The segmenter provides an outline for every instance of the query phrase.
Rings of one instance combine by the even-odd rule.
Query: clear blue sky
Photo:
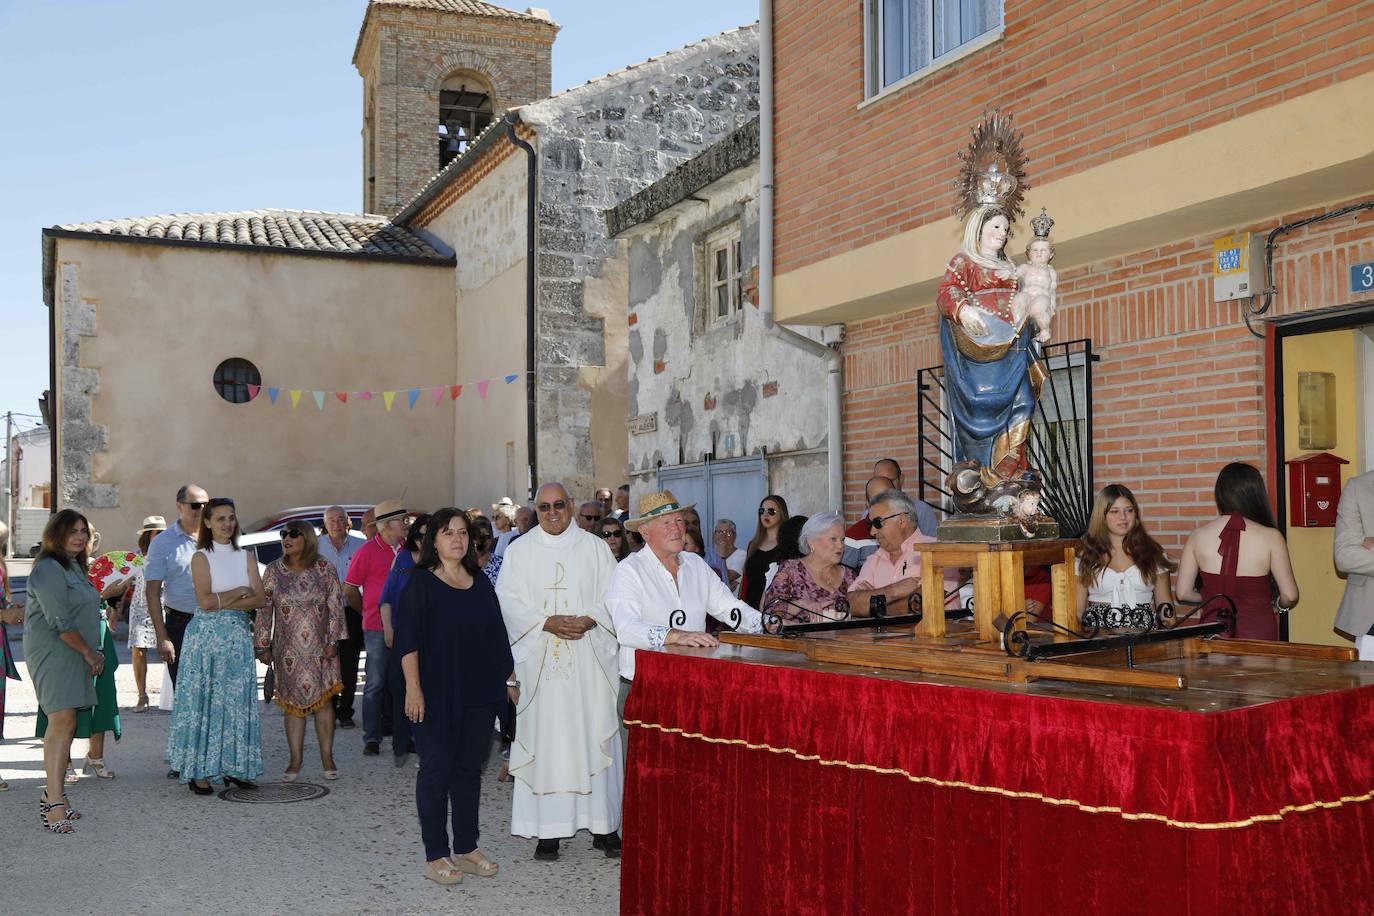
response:
[[[36,414],[36,399],[47,385],[47,315],[41,289],[41,228],[61,223],[152,214],[274,207],[356,212],[361,208],[359,139],[361,80],[350,63],[365,0],[241,0],[228,4],[163,0],[0,0],[0,213],[0,410]],[[698,0],[689,4],[627,3],[622,0],[537,0],[562,27],[553,50],[553,84],[555,91],[757,18],[757,4],[746,0]],[[509,3],[522,11],[530,2]]]

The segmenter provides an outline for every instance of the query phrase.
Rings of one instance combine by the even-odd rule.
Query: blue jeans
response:
[[[366,654],[365,671],[365,682],[362,711],[365,743],[381,743],[383,736],[382,719],[383,695],[386,687],[390,649],[386,646],[383,631],[366,630],[363,635]]]

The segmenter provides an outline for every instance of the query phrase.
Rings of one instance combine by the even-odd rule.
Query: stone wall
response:
[[[497,119],[507,109],[548,97],[551,90],[551,49],[558,27],[546,19],[473,16],[417,8],[374,5],[369,8],[353,60],[364,80],[364,211],[392,215],[419,192],[440,169],[437,128],[439,88],[444,79],[456,71],[471,71],[488,80],[494,93],[493,110]],[[367,161],[375,150],[375,163]]]
[[[625,233],[629,266],[629,414],[655,416],[655,431],[629,435],[630,471],[645,480],[656,466],[698,462],[708,452],[719,460],[767,453],[770,491],[781,493],[796,512],[808,513],[825,509],[827,422],[824,400],[825,362],[769,335],[750,301],[730,320],[708,322],[706,236],[713,232],[739,227],[745,277],[758,267],[758,163],[748,164]]]
[[[541,477],[562,477],[576,493],[591,493],[594,486],[615,484],[592,475],[623,472],[597,466],[601,435],[618,435],[623,454],[625,408],[613,408],[609,399],[598,398],[590,377],[612,384],[606,369],[625,357],[608,349],[615,337],[603,322],[625,319],[624,284],[594,283],[617,253],[617,243],[608,237],[603,213],[754,118],[758,111],[757,29],[753,26],[726,32],[523,108],[520,119],[538,133],[539,171],[538,345],[540,466]],[[620,410],[614,427],[606,423],[605,411]]]

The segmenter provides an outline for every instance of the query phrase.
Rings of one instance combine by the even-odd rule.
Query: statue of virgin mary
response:
[[[1038,514],[1040,482],[1026,455],[1032,416],[1046,374],[1034,325],[1015,320],[1011,301],[1018,288],[1016,266],[1004,253],[1014,219],[1021,211],[1025,161],[1020,149],[1020,136],[1012,130],[1009,117],[993,113],[974,132],[974,142],[962,156],[960,213],[966,217],[961,248],[951,259],[936,296],[941,318],[940,338],[944,364],[946,401],[951,420],[955,465],[948,481],[956,508],[966,513],[993,512],[1025,519]]]

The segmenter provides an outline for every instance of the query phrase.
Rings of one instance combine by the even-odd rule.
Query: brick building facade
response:
[[[1353,423],[1334,451],[1351,460],[1350,474],[1369,468],[1374,425],[1352,421],[1368,414],[1366,345],[1355,328],[1374,326],[1374,294],[1352,289],[1349,265],[1374,260],[1374,209],[1284,232],[1275,242],[1273,307],[1248,331],[1244,311],[1262,300],[1213,302],[1213,239],[1247,231],[1257,233],[1374,198],[1374,126],[1354,115],[1374,86],[1374,22],[1352,3],[1027,2],[1008,0],[980,33],[887,86],[873,41],[884,32],[874,4],[779,0],[774,9],[776,88],[776,306],[779,319],[810,324],[846,321],[844,430],[847,509],[857,512],[873,459],[891,453],[913,468],[917,463],[917,372],[941,363],[933,293],[959,240],[952,185],[970,128],[992,106],[1013,114],[1029,155],[1028,215],[1047,205],[1054,217],[1060,282],[1056,340],[1090,339],[1100,359],[1093,371],[1094,485],[1124,482],[1136,490],[1152,530],[1175,557],[1192,528],[1214,514],[1211,491],[1217,470],[1229,460],[1251,461],[1262,469],[1283,515],[1282,461],[1298,455],[1296,432],[1283,422],[1295,386],[1284,379],[1298,359],[1283,348],[1304,315],[1352,336],[1335,341],[1356,380],[1341,410]],[[1340,584],[1331,568],[1329,530],[1289,533],[1309,617],[1302,638],[1328,640]],[[823,150],[816,148],[814,124],[839,125]],[[1019,261],[1029,229],[1023,222],[1007,249]]]

